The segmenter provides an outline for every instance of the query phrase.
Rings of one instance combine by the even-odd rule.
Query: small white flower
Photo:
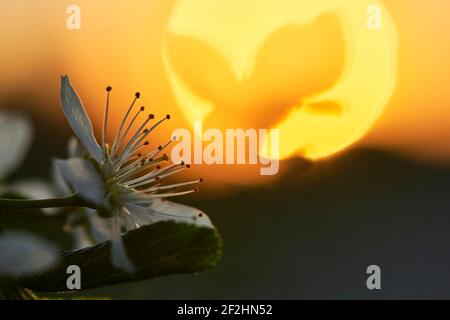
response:
[[[164,179],[190,167],[184,163],[161,166],[169,159],[162,152],[170,143],[160,146],[155,150],[148,152],[143,151],[148,144],[146,138],[159,124],[171,117],[167,116],[153,124],[154,115],[148,115],[133,133],[133,127],[145,110],[144,106],[133,112],[136,101],[141,97],[138,92],[125,115],[112,144],[106,142],[110,93],[111,87],[107,87],[107,98],[101,144],[100,146],[95,138],[91,122],[78,95],[72,87],[67,76],[61,78],[61,101],[64,112],[73,130],[88,154],[83,157],[77,156],[64,160],[55,160],[54,164],[70,187],[85,200],[97,208],[100,216],[107,219],[112,241],[112,261],[115,266],[129,272],[134,272],[134,266],[127,257],[121,238],[121,232],[160,221],[171,220],[213,228],[210,220],[203,212],[197,209],[167,201],[162,199],[169,197],[187,194],[197,190],[193,186],[202,180],[163,185]]]
[[[13,193],[33,199],[49,198],[52,195],[50,187],[46,182],[40,179],[29,179],[10,182],[6,184],[1,184],[5,178],[20,166],[30,146],[33,131],[30,123],[27,118],[18,114],[2,112],[0,114],[0,193]],[[54,209],[43,209],[47,212],[54,212]]]
[[[8,232],[0,235],[0,277],[17,277],[41,271],[55,263],[57,259],[54,248],[53,248],[44,241],[28,234],[14,233]]]
[[[10,181],[6,184],[1,185],[2,180],[15,170],[22,162],[30,146],[33,131],[32,126],[27,118],[18,114],[4,112],[0,112],[0,193],[11,193],[23,196],[30,199],[42,199],[54,197],[53,187],[47,181],[37,178],[31,178],[14,181]],[[59,211],[56,208],[47,208],[42,211],[51,215]]]
[[[0,115],[0,182],[5,178],[20,165],[29,147],[32,137],[32,128],[28,120],[25,118],[16,114],[5,112],[1,112]]]

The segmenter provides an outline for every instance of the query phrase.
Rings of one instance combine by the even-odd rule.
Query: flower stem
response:
[[[95,209],[94,207],[79,197],[78,194],[73,194],[73,195],[66,197],[35,200],[21,199],[8,199],[0,198],[0,209],[26,209],[33,208],[37,209],[50,208],[75,207],[87,207]]]

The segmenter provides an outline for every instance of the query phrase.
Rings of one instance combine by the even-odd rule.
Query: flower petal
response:
[[[61,76],[61,103],[65,114],[74,132],[77,136],[82,144],[88,151],[96,161],[100,163],[102,159],[102,150],[95,138],[91,122],[78,95],[71,85],[68,76]]]
[[[199,209],[165,200],[155,199],[149,207],[144,207],[132,204],[126,204],[126,207],[139,224],[149,224],[161,221],[174,221],[192,224],[203,227],[214,228],[213,224],[207,215]]]
[[[112,240],[111,254],[112,264],[117,268],[129,273],[135,273],[135,267],[128,257],[126,253],[125,249],[121,235],[119,218],[118,214],[115,214],[113,219],[114,219],[112,226],[112,232],[111,236]]]
[[[67,144],[67,153],[68,157],[74,157],[83,158],[87,153],[85,148],[81,145],[76,137],[72,136],[69,140]]]
[[[62,160],[58,159],[54,160],[54,165],[61,174],[63,178],[71,188],[72,187],[82,197],[88,201],[93,203],[98,206],[104,208],[107,204],[105,200],[106,193],[103,181],[93,164],[88,160],[77,158],[72,158],[67,160]]]
[[[74,193],[74,192],[67,182],[64,178],[62,174],[61,170],[59,166],[53,165],[51,168],[50,176],[51,178],[51,183],[55,193],[58,196],[68,196]]]
[[[78,250],[93,246],[94,244],[86,233],[86,229],[82,226],[78,226],[71,229],[71,233],[73,240],[73,244],[74,242],[72,249],[74,250]]]
[[[73,238],[74,244],[72,249],[77,250],[98,244],[106,241],[111,240],[111,225],[112,219],[105,219],[97,215],[95,210],[88,208],[78,208],[76,211],[72,212],[68,215],[65,227],[65,230],[70,231]]]
[[[86,215],[89,222],[89,231],[95,243],[100,243],[105,241],[110,240],[113,219],[106,219],[102,218],[97,214],[95,210],[87,208],[84,210]]]
[[[54,165],[52,166],[50,176],[51,176],[52,186],[57,196],[68,196],[74,193],[72,189],[67,183],[63,177],[59,167]],[[77,138],[73,136],[69,140],[67,144],[67,153],[70,158],[83,158],[87,153],[86,149],[80,144]]]
[[[30,145],[32,137],[32,126],[26,118],[10,113],[0,113],[0,180],[4,178],[20,165]]]
[[[38,238],[27,234],[13,233],[8,232],[1,235],[0,238],[0,275],[4,276],[13,277],[42,271],[44,269],[55,263],[57,259],[56,257],[55,250],[45,242]]]

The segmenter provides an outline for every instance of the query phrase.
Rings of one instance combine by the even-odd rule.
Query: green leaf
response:
[[[221,257],[222,249],[222,240],[216,229],[168,221],[145,226],[127,233],[122,237],[129,257],[134,263],[137,269],[136,273],[132,275],[115,268],[111,263],[111,242],[107,241],[99,245],[76,251],[64,252],[61,256],[58,265],[40,274],[19,281],[20,285],[38,292],[55,292],[68,291],[66,284],[67,279],[70,275],[66,273],[67,267],[71,265],[78,265],[81,270],[81,289],[88,289],[132,281],[137,281],[166,275],[186,273],[197,273],[214,267]]]

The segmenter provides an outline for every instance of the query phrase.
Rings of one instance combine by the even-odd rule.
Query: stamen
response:
[[[137,159],[131,163],[126,166],[122,168],[118,171],[118,174],[125,172],[123,171],[127,171],[130,169],[134,167],[145,159],[145,162],[151,162],[156,155],[160,153],[160,151],[158,150],[154,150],[142,155],[143,154],[138,154]],[[130,157],[134,159],[135,156]],[[131,158],[127,159],[130,160],[130,159]]]
[[[202,179],[198,179],[198,180],[174,184],[162,186],[156,186],[143,190],[138,190],[145,193],[146,192],[154,191],[167,190],[172,190],[173,188],[173,191],[180,187],[182,187],[197,184],[202,182],[203,181]]]
[[[112,87],[110,86],[109,85],[106,89],[107,93],[106,101],[106,105],[105,109],[103,126],[102,135],[102,146],[105,146],[106,144],[107,127],[108,121],[109,108],[110,92],[112,91]]]
[[[140,93],[138,92],[136,92],[135,97],[132,102],[123,119],[122,120],[121,124],[115,138],[112,148],[112,152],[115,152],[115,150],[117,146],[118,140],[120,136],[124,126],[127,120],[129,115],[135,104],[136,100],[140,98]]]
[[[151,114],[148,118],[137,131],[135,134],[130,140],[119,158],[116,163],[119,167],[123,164],[124,160],[128,158],[128,157],[132,152],[133,148],[137,145],[138,145],[157,127],[164,121],[170,118],[170,116],[169,115],[159,121],[154,125],[143,135],[139,138],[141,132],[147,123],[152,119],[153,119]]]
[[[156,179],[161,180],[161,175],[164,173],[170,173],[170,170],[173,170],[182,165],[178,164],[173,164],[171,165],[166,167],[162,169],[158,169],[156,172],[152,172],[145,175],[137,178],[133,180],[127,182],[127,185],[135,188],[143,186],[153,182]],[[184,167],[181,169],[185,169]]]
[[[138,182],[138,181],[143,180],[147,182],[144,185],[155,183],[155,185],[159,185],[160,184],[159,179],[153,178],[147,178],[150,177],[160,169],[155,169],[143,176],[130,181],[125,182],[125,186],[131,188],[135,189],[141,186],[136,186]]]
[[[124,181],[131,176],[134,176],[139,174],[144,171],[157,165],[162,162],[167,161],[168,157],[167,156],[163,156],[151,162],[142,164],[142,163],[134,167],[120,175],[115,175],[114,179],[126,185],[130,185],[131,182],[138,179],[142,179],[148,175],[147,173],[145,176],[139,177],[131,181]]]
[[[160,179],[163,179],[167,177],[175,174],[184,170],[188,168],[189,167],[183,167],[177,170],[175,170],[166,174],[162,175],[159,176]]]
[[[174,140],[170,140],[165,144],[163,145],[158,147],[158,149],[154,155],[151,156],[154,157],[158,155],[168,147],[173,141]]]
[[[143,140],[155,129],[163,122],[166,120],[170,119],[170,115],[167,115],[167,116],[156,123],[145,132],[144,133],[137,141],[136,144],[139,144]]]
[[[120,147],[134,124],[139,115],[144,111],[145,111],[145,107],[143,105],[135,115],[127,127],[125,131],[118,141],[117,141],[116,145],[113,145],[113,149],[111,153],[111,158],[113,158],[119,151]]]
[[[135,179],[139,181],[133,181],[133,184],[128,184],[135,188],[144,186],[150,183],[144,180],[149,179],[156,179],[161,180],[169,176],[173,175],[186,169],[186,165],[185,167],[184,164],[174,164],[160,170],[152,175],[145,176],[140,178],[141,179]]]
[[[140,174],[144,174],[146,175],[136,178],[139,179],[144,179],[142,178],[148,175],[148,169],[156,166],[156,167],[158,171],[161,167],[159,164],[163,162],[168,161],[168,159],[167,155],[163,155],[163,156],[157,159],[150,162],[145,163],[145,161],[142,162],[142,165],[139,166],[134,169],[132,169],[134,175],[136,176]],[[130,184],[130,181],[126,182]],[[121,176],[121,180],[123,180],[122,178]]]
[[[143,128],[140,128],[125,146],[121,153],[117,158],[115,161],[114,165],[116,170],[117,170],[121,169],[123,165],[127,162],[131,155],[136,152],[140,148],[139,143],[134,143],[138,137],[139,136],[138,132]],[[145,125],[145,121],[144,123],[141,127]],[[141,140],[137,141],[141,143]],[[149,120],[148,118],[146,122]]]
[[[132,156],[128,158],[126,163],[123,164],[127,166],[128,166],[135,162],[139,162],[140,161],[138,160],[142,158],[142,154],[140,153],[137,154]]]
[[[145,134],[148,130],[149,129],[144,129],[140,134],[139,136],[141,136]]]
[[[142,148],[149,145],[149,141],[146,141],[140,145],[136,147],[132,150],[131,154],[133,154],[140,150]],[[127,161],[134,156],[132,155],[131,156],[127,158]]]
[[[163,198],[179,196],[188,194],[196,192],[198,192],[198,188],[195,188],[195,189],[184,191],[172,193],[153,194],[147,194],[148,197],[155,198]]]

